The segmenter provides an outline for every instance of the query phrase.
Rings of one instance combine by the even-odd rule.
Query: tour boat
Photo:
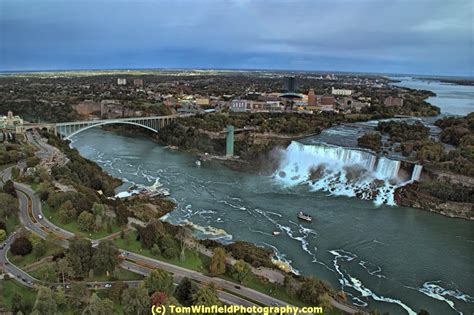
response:
[[[281,234],[281,232],[279,231],[274,231],[271,233],[275,236],[277,236]]]
[[[196,160],[195,163],[197,166],[201,166],[201,161],[200,160]]]
[[[298,214],[298,218],[305,221],[310,222],[312,222],[312,217],[310,215],[306,214],[301,211]]]

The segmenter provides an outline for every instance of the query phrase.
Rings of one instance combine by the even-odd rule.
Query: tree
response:
[[[74,271],[71,267],[68,260],[65,258],[61,258],[63,259],[58,260],[56,264],[57,270],[63,284],[63,286],[65,286],[65,282],[67,278],[71,278],[74,277]]]
[[[70,293],[71,298],[69,299],[70,303],[74,305],[76,308],[80,308],[81,306],[90,295],[90,291],[87,288],[85,283],[81,282],[72,282],[70,286],[71,286]]]
[[[189,279],[189,278],[186,277],[181,280],[180,284],[176,287],[175,295],[178,301],[182,304],[186,306],[188,306],[192,305],[193,301],[193,297],[199,289],[196,283]]]
[[[300,291],[300,295],[302,300],[308,303],[311,303],[316,305],[320,304],[320,297],[324,294],[330,292],[330,287],[322,281],[315,279],[312,277],[305,279],[305,280]]]
[[[98,293],[93,293],[89,301],[89,305],[87,308],[88,313],[92,315],[106,315],[113,314],[114,312],[114,306],[113,302],[109,299],[108,298],[100,299],[97,294]]]
[[[95,273],[99,275],[103,274],[107,272],[112,272],[119,263],[118,254],[119,256],[119,251],[114,244],[109,240],[100,242],[94,255],[93,256],[93,265]]]
[[[94,215],[89,212],[85,211],[81,212],[78,218],[78,225],[80,230],[83,231],[93,231],[94,229],[95,222]]]
[[[109,293],[109,296],[115,303],[120,304],[121,302],[121,297],[124,290],[128,288],[128,285],[122,281],[115,281],[113,283]]]
[[[327,292],[322,294],[319,297],[319,303],[318,305],[322,307],[325,311],[326,312],[328,312],[333,308],[332,301],[333,300],[331,296]]]
[[[382,138],[380,134],[376,133],[367,133],[362,136],[358,138],[358,146],[370,149],[374,151],[379,151],[382,145]]]
[[[150,248],[155,244],[158,238],[158,235],[157,230],[154,224],[150,223],[145,226],[146,227],[140,228],[138,228],[138,232],[140,237],[140,240],[143,246],[144,247],[149,249]]]
[[[422,309],[416,314],[419,315],[430,315],[430,313],[426,310]]]
[[[301,287],[301,284],[292,276],[288,274],[284,276],[284,286],[286,291],[288,295],[292,297],[296,297]]]
[[[71,208],[63,208],[59,209],[58,215],[59,217],[59,222],[61,222],[63,224],[67,224],[73,222],[76,217],[76,208],[75,210],[72,206]]]
[[[156,291],[165,293],[169,296],[172,294],[174,286],[173,285],[173,278],[172,274],[162,269],[155,269],[145,278],[144,283],[146,287],[150,293]]]
[[[232,267],[231,271],[231,275],[233,279],[238,281],[242,283],[246,282],[252,274],[252,271],[250,267],[246,262],[242,260],[238,260]]]
[[[162,251],[163,256],[166,258],[170,259],[174,259],[178,257],[179,256],[179,252],[178,247],[176,242],[171,235],[167,234],[161,238],[160,243],[160,247]]]
[[[140,286],[128,288],[123,291],[122,297],[122,301],[123,309],[126,314],[140,315],[144,315],[149,313],[150,307],[150,301],[147,290],[143,284],[138,285]]]
[[[18,211],[18,203],[16,199],[10,195],[5,193],[0,192],[0,218],[4,218],[7,219],[11,217],[16,215]]]
[[[154,244],[150,250],[150,253],[155,256],[159,256],[161,253],[161,249],[158,244]]]
[[[46,315],[53,314],[57,311],[57,306],[55,301],[53,297],[51,289],[44,287],[40,287],[38,291],[37,297],[34,306],[34,310],[38,312],[39,314]]]
[[[219,300],[216,292],[214,288],[212,287],[203,287],[196,292],[193,297],[193,303],[196,305],[211,306],[215,305],[219,305],[221,304]]]
[[[210,268],[210,274],[213,276],[224,274],[226,269],[225,262],[226,255],[225,250],[221,247],[216,247],[213,252],[213,256],[212,256],[209,268]]]
[[[166,306],[167,311],[169,311],[169,314],[173,315],[177,315],[176,310],[175,312],[171,312],[171,310],[169,306],[172,305],[176,307],[181,306],[179,302],[172,296],[170,297],[169,297],[161,304]]]
[[[97,216],[103,216],[107,210],[107,206],[103,204],[99,203],[94,203],[92,208],[92,212]]]
[[[23,236],[20,236],[15,239],[11,246],[10,250],[13,255],[16,255],[25,256],[31,252],[32,250],[32,245],[30,241],[27,237]]]
[[[16,314],[18,312],[23,308],[22,297],[18,292],[15,292],[15,293],[12,298],[12,302],[11,309],[12,313]]]
[[[2,242],[6,239],[7,235],[6,231],[4,229],[0,229],[0,242]]]
[[[33,254],[36,258],[40,258],[41,257],[46,253],[46,245],[44,241],[42,240],[38,242],[34,244],[33,243],[33,248],[32,250]]]
[[[67,297],[66,297],[64,289],[60,287],[61,288],[58,288],[56,292],[54,297],[57,305],[59,307],[63,307],[67,305]]]
[[[39,279],[43,281],[44,282],[55,282],[55,281],[57,277],[56,271],[52,263],[46,263],[42,264],[38,267],[37,272]]]
[[[75,272],[76,276],[83,276],[87,275],[89,271],[92,267],[92,263],[93,249],[90,240],[84,239],[73,239],[70,243],[69,249],[66,255],[66,259],[67,259],[70,266]]]
[[[166,300],[168,297],[166,293],[157,291],[153,293],[151,297],[151,301],[152,305],[156,305],[159,306],[163,304]]]
[[[185,226],[181,226],[178,231],[176,235],[176,239],[179,241],[180,253],[180,260],[183,261],[186,259],[185,254],[185,250],[187,246],[187,242],[192,238],[192,233],[189,228]]]
[[[9,180],[4,184],[2,189],[4,193],[8,194],[15,198],[17,198],[17,194],[15,189],[14,184],[12,180]]]

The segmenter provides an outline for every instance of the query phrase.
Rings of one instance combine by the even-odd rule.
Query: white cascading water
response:
[[[274,177],[288,186],[307,184],[314,190],[320,190],[329,192],[333,194],[372,200],[377,204],[384,204],[395,205],[394,196],[395,189],[403,184],[397,176],[402,162],[384,157],[379,158],[370,152],[359,150],[323,144],[307,145],[294,141],[283,152],[283,157]],[[421,166],[415,166],[412,176],[420,176],[414,172],[421,173]]]
[[[421,165],[415,165],[413,170],[411,180],[412,182],[417,181],[420,179],[422,168],[423,170],[423,166]]]

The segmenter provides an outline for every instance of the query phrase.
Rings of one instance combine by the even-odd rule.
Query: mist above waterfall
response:
[[[366,151],[323,144],[315,144],[309,145],[294,141],[282,152],[279,168],[273,176],[279,181],[288,186],[306,184],[313,190],[327,191],[333,194],[372,200],[377,204],[384,204],[395,205],[394,198],[395,189],[407,182],[399,177],[401,162],[384,157],[378,157],[370,152]],[[420,166],[416,168],[416,174],[412,175],[411,180],[415,176],[419,177]]]

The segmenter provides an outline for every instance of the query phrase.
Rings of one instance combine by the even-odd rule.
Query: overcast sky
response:
[[[275,0],[183,0],[148,0],[136,1],[114,0],[0,0],[0,70],[91,69],[130,68],[222,68],[314,70],[455,75],[473,76],[474,61],[473,40],[474,0],[329,0],[325,1]]]

